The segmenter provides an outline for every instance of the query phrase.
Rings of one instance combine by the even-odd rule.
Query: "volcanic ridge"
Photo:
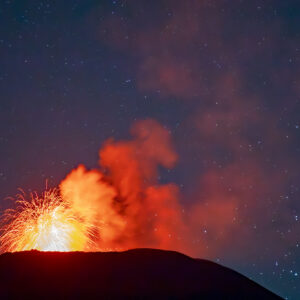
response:
[[[122,252],[52,252],[27,251],[12,253],[5,253],[0,256],[0,299],[7,299],[78,299],[99,298],[103,299],[148,298],[161,298],[184,299],[188,298],[209,299],[282,299],[271,292],[244,276],[230,269],[206,260],[192,258],[177,252],[151,249],[135,249]]]

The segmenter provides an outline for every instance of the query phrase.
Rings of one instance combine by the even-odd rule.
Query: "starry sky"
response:
[[[300,204],[299,200],[300,176],[300,67],[300,1],[192,0],[183,1],[167,0],[156,1],[138,0],[11,1],[2,0],[0,7],[0,209],[10,208],[11,202],[6,198],[16,194],[18,189],[42,191],[48,178],[48,185],[55,186],[80,163],[94,169],[98,162],[98,150],[107,139],[130,140],[132,124],[142,120],[151,120],[169,132],[174,150],[178,156],[176,164],[169,168],[159,167],[157,181],[163,183],[172,182],[178,186],[182,208],[196,207],[193,216],[193,255],[218,262],[242,273],[287,299],[297,299],[300,295]]]

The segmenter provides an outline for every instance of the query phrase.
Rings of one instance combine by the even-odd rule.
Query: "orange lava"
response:
[[[46,190],[40,198],[37,194],[32,194],[30,201],[26,200],[22,194],[17,196],[17,200],[18,208],[6,210],[4,215],[3,222],[2,234],[0,238],[1,246],[2,251],[14,252],[34,249],[42,251],[70,251],[85,250],[89,242],[90,237],[91,226],[89,226],[72,211],[68,204],[61,199],[58,190]]]

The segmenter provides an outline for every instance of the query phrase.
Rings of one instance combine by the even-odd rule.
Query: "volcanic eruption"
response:
[[[80,165],[69,173],[57,188],[45,190],[41,195],[34,193],[26,197],[25,193],[20,194],[15,198],[16,208],[6,210],[2,217],[2,233],[0,239],[2,252],[14,252],[34,249],[44,251],[94,251],[123,250],[136,247],[150,247],[183,250],[180,246],[181,233],[185,230],[181,207],[178,200],[178,188],[173,184],[159,184],[157,178],[158,166],[170,168],[176,163],[177,156],[172,147],[169,132],[155,121],[150,119],[134,123],[132,130],[133,140],[116,142],[112,140],[107,141],[99,152],[100,157],[98,169],[88,170],[84,165]]]

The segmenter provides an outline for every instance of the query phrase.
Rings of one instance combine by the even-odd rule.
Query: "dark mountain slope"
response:
[[[134,297],[143,298],[178,298],[225,299],[281,299],[275,295],[247,278],[234,271],[209,261],[191,258],[177,252],[148,249],[136,249],[123,252],[89,253],[77,252],[62,253],[54,252],[41,252],[35,251],[1,254],[0,259],[0,299],[17,298],[21,299],[30,298],[73,299],[80,298],[84,299],[93,298],[106,299],[117,298],[121,299]]]

